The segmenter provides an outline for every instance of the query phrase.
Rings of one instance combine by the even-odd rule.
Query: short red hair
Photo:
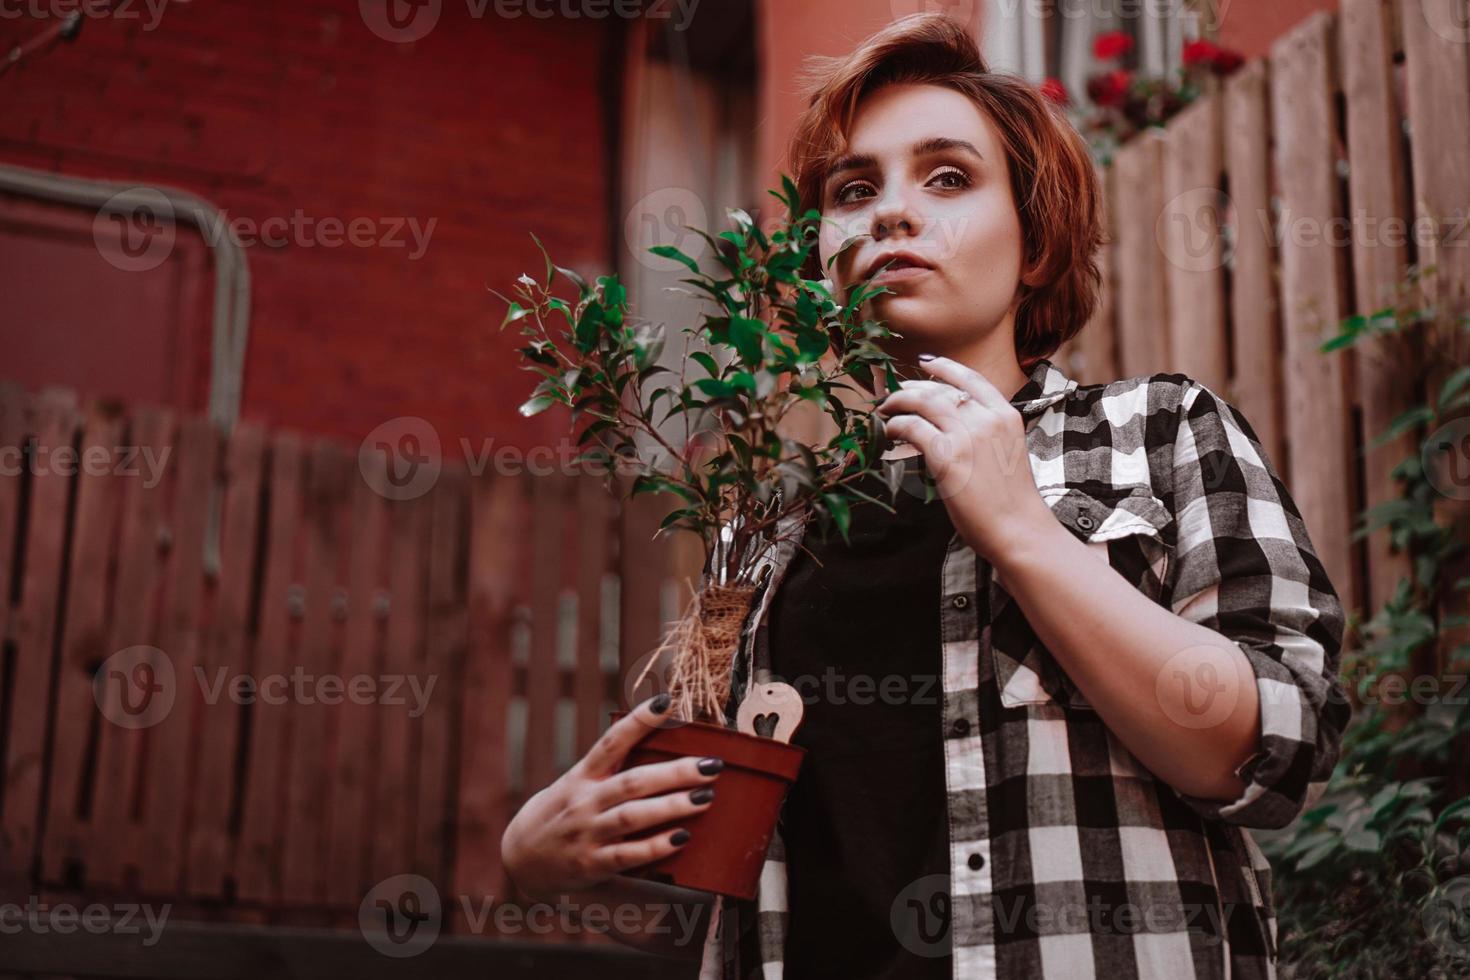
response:
[[[799,118],[787,152],[787,166],[796,181],[804,207],[821,207],[821,188],[834,160],[842,153],[860,100],[885,84],[924,83],[948,87],[969,96],[996,126],[1007,155],[1013,198],[1017,203],[1024,243],[1019,304],[1015,328],[1017,356],[1024,368],[1049,355],[1081,330],[1095,309],[1101,278],[1096,256],[1103,239],[1101,192],[1097,172],[1085,142],[1059,108],[1023,77],[990,71],[966,27],[940,13],[905,16],[877,32],[846,57],[810,57],[806,64],[808,106]],[[809,278],[822,278],[819,261],[805,270]]]

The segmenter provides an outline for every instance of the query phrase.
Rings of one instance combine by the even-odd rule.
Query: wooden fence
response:
[[[1127,142],[1103,173],[1111,241],[1103,256],[1107,293],[1094,320],[1060,355],[1084,383],[1159,371],[1183,371],[1221,393],[1245,413],[1304,513],[1309,532],[1347,606],[1365,610],[1380,605],[1407,571],[1405,557],[1390,552],[1385,532],[1355,543],[1350,532],[1359,510],[1399,496],[1390,468],[1415,450],[1411,434],[1364,456],[1361,448],[1423,394],[1410,388],[1411,364],[1378,345],[1326,356],[1317,349],[1345,317],[1389,306],[1408,262],[1437,266],[1451,303],[1464,312],[1470,292],[1470,40],[1464,0],[1342,0],[1340,13],[1316,14],[1277,41],[1267,59],[1250,62],[1167,124]]]
[[[206,419],[100,403],[83,406],[67,391],[0,389],[0,632],[6,643],[0,683],[0,863],[7,895],[150,896],[182,905],[177,915],[313,925],[349,925],[372,886],[397,874],[423,875],[452,909],[451,896],[507,898],[498,840],[510,812],[591,745],[623,691],[624,666],[654,646],[670,611],[679,554],[652,538],[654,514],[643,506],[622,508],[597,476],[474,473],[463,459],[409,473],[374,446],[350,447],[242,423],[227,439]]]

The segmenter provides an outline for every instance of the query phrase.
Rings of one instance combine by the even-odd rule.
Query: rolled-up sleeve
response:
[[[1184,389],[1173,453],[1173,506],[1178,535],[1166,595],[1175,614],[1218,632],[1239,645],[1253,669],[1260,703],[1260,734],[1256,752],[1236,770],[1246,788],[1234,801],[1178,795],[1186,804],[1203,816],[1250,828],[1279,828],[1289,825],[1321,796],[1340,754],[1341,738],[1352,711],[1338,676],[1345,623],[1341,602],[1312,544],[1299,511],[1244,416],[1206,386],[1192,379]]]

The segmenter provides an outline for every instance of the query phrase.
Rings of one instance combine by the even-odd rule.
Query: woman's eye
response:
[[[970,186],[971,180],[967,174],[958,170],[946,170],[938,173],[931,179],[931,183],[937,183],[948,189],[958,189]]]
[[[834,203],[839,205],[848,204],[859,198],[854,195],[858,192],[872,189],[870,185],[862,181],[852,181],[839,188],[834,197]]]

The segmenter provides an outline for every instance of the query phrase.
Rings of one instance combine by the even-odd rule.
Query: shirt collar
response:
[[[1078,383],[1067,376],[1048,359],[1043,357],[1037,360],[1030,369],[1028,379],[1011,397],[1011,404],[1025,417],[1033,416],[1064,398],[1076,388]]]

